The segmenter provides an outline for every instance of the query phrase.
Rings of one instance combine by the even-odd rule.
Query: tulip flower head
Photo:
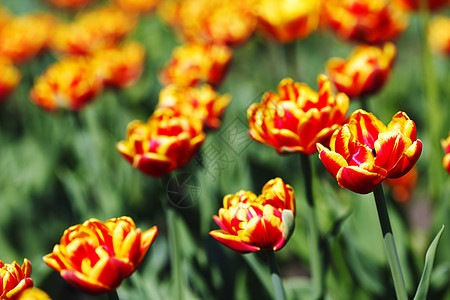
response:
[[[166,1],[161,5],[160,12],[161,17],[187,42],[206,43],[222,44],[231,46],[240,44],[246,41],[252,34],[256,26],[256,19],[252,11],[252,0],[243,0],[239,1],[231,0],[181,0],[179,1]]]
[[[10,60],[4,57],[0,57],[0,70],[2,70],[0,73],[0,104],[5,98],[18,84],[20,82],[21,76],[20,72],[14,66]]]
[[[270,91],[265,93],[260,103],[251,105],[247,112],[249,123],[249,134],[255,141],[274,147],[279,153],[298,152],[306,154],[316,153],[316,142],[327,143],[334,131],[340,127],[344,120],[349,107],[349,98],[343,93],[334,96],[331,91],[331,83],[325,75],[318,75],[319,93],[314,91],[304,83],[298,83],[289,78],[283,79],[278,86],[278,94]]]
[[[336,58],[332,58],[326,63],[326,68],[331,80],[339,92],[343,92],[351,98],[356,97],[363,97],[377,92],[385,83],[391,71],[396,55],[396,49],[394,44],[388,42],[382,47],[366,45],[357,46],[348,59]]]
[[[2,27],[0,27],[0,55],[8,58],[15,63],[23,62],[32,58],[47,46],[51,35],[53,26],[57,23],[53,16],[46,14],[31,14],[13,18]]]
[[[116,148],[127,161],[142,172],[147,175],[155,177],[161,177],[176,169],[184,166],[190,161],[205,139],[202,121],[196,118],[188,116],[179,116],[173,111],[169,109],[159,109],[149,118],[147,123],[136,120],[128,123],[126,139],[116,144]]]
[[[294,228],[295,206],[294,191],[290,185],[286,184],[279,178],[275,178],[266,183],[262,190],[262,194],[258,196],[251,192],[242,190],[236,193],[225,196],[223,200],[223,208],[220,208],[218,216],[212,217],[222,230],[214,230],[210,232],[211,236],[231,249],[243,253],[254,252],[266,249],[277,251],[284,247],[291,235]]]
[[[375,44],[393,40],[399,36],[407,27],[409,22],[406,14],[388,1],[376,0],[328,0],[322,2],[323,18],[325,24],[339,36],[346,40],[350,40],[362,43]]]
[[[92,57],[92,65],[99,77],[102,78],[104,83],[107,84],[124,88],[132,86],[140,77],[143,71],[145,58],[145,49],[139,42],[128,42],[119,47],[116,46],[102,49],[94,53]]]
[[[128,12],[133,13],[149,13],[153,11],[154,11],[161,1],[162,0],[114,0],[115,4],[122,9]]]
[[[65,280],[78,289],[84,292],[95,295],[111,292],[115,290],[125,278],[129,277],[139,266],[158,233],[158,228],[155,226],[144,232],[137,228],[131,218],[127,217],[112,218],[103,223],[95,219],[91,219],[81,224],[75,225],[65,230],[59,244],[55,245],[52,252],[43,257],[44,262],[59,273]]]
[[[189,43],[176,47],[169,62],[162,71],[160,75],[160,79],[164,86],[173,83],[183,86],[193,86],[199,83],[204,82],[214,85],[218,85],[222,80],[224,76],[232,57],[232,49],[224,45],[208,44]]]
[[[30,93],[32,101],[36,104],[47,110],[52,111],[62,108],[72,110],[79,110],[94,99],[97,94],[101,91],[103,86],[101,78],[98,76],[89,61],[83,57],[73,57],[58,62],[52,65],[37,79],[33,88]]]
[[[390,123],[386,126],[372,114],[362,110],[357,110],[350,116],[349,121],[333,134],[330,143],[331,151],[318,142],[319,157],[326,168],[337,180],[339,185],[356,193],[365,194],[372,192],[385,178],[397,178],[403,176],[414,166],[422,151],[422,142],[416,138],[416,125],[403,111],[394,115]]]
[[[14,300],[22,293],[27,289],[33,287],[33,281],[30,277],[31,273],[31,262],[25,258],[22,266],[18,265],[16,261],[10,264],[5,264],[0,259],[0,299],[5,300]]]
[[[448,56],[450,56],[450,18],[443,16],[435,16],[430,21],[428,26],[428,37],[430,46],[432,50],[436,53]]]
[[[319,21],[320,1],[316,0],[300,1],[282,0],[284,1],[274,0],[262,0],[257,2],[255,9],[258,20],[258,26],[261,31],[278,40],[285,43],[298,39],[304,38],[317,28]]]
[[[219,95],[210,85],[206,84],[194,87],[184,87],[173,84],[171,84],[162,89],[159,95],[159,100],[157,108],[162,108],[171,109],[179,115],[186,115],[193,116],[201,120],[205,126],[211,129],[217,129],[221,123],[221,117],[231,100],[231,96],[229,94]]]
[[[446,139],[442,139],[441,142],[442,147],[444,152],[444,156],[442,162],[443,166],[450,175],[450,133],[449,131],[449,135]]]

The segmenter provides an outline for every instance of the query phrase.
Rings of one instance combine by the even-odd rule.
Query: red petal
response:
[[[231,235],[228,233],[222,230],[214,230],[209,233],[211,236],[231,249],[238,252],[242,253],[255,252],[260,250],[260,248],[255,246],[250,245],[242,242],[236,235]]]
[[[382,182],[386,175],[372,172],[366,170],[356,166],[350,166],[341,169],[336,177],[338,182],[341,187],[346,188],[354,192],[362,194],[366,194],[371,192],[375,190],[376,186]],[[386,173],[385,171],[381,173]]]

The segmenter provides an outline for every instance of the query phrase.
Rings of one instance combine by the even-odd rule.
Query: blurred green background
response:
[[[139,270],[118,288],[120,299],[171,299],[171,277],[165,216],[161,202],[175,202],[170,188],[159,179],[147,177],[131,167],[115,149],[115,144],[125,138],[126,124],[135,119],[146,120],[154,110],[161,87],[156,74],[169,59],[173,48],[179,44],[171,30],[154,15],[141,16],[137,29],[127,38],[141,41],[147,50],[146,70],[135,86],[121,90],[108,88],[92,103],[78,113],[65,112],[49,113],[30,103],[29,92],[35,78],[57,59],[52,53],[46,52],[19,67],[23,75],[20,85],[0,107],[0,259],[5,262],[22,261],[25,256],[32,262],[35,285],[44,290],[54,299],[95,299],[91,296],[79,293],[42,262],[42,256],[50,252],[66,228],[93,217],[102,221],[125,215],[132,216],[138,228],[147,229],[156,224],[161,230]],[[292,45],[297,57],[295,62],[286,58],[284,46],[267,40],[256,33],[246,44],[234,49],[233,64],[218,92],[232,94],[232,101],[225,114],[222,125],[216,132],[209,132],[201,152],[205,164],[203,168],[194,160],[170,179],[188,179],[183,189],[190,200],[176,207],[182,218],[177,225],[182,237],[182,270],[188,287],[185,294],[187,299],[272,299],[272,288],[264,253],[241,255],[222,246],[207,234],[218,227],[211,218],[222,205],[223,196],[243,189],[258,193],[269,179],[280,177],[294,187],[299,204],[294,235],[285,248],[277,254],[289,299],[311,299],[305,216],[302,210],[304,190],[299,157],[295,155],[280,156],[272,148],[253,142],[247,134],[248,128],[246,110],[251,103],[259,102],[264,91],[274,90],[282,78],[289,76],[306,83],[317,91],[316,75],[323,72],[325,62],[332,56],[348,57],[354,45],[344,42],[327,32],[318,31]],[[430,149],[440,146],[438,141],[427,139],[427,102],[424,95],[422,45],[419,16],[412,16],[410,26],[397,42],[398,57],[391,77],[382,91],[368,99],[369,110],[386,124],[398,110],[405,111],[418,126],[418,136],[424,143],[423,153],[418,162],[419,178],[411,200],[405,204],[396,203],[389,195],[389,188],[385,187],[395,237],[409,293],[413,294],[419,281],[427,247],[443,223],[449,226],[450,214],[449,205],[450,193],[449,178],[443,169],[439,171],[440,194],[433,200],[429,187],[429,161],[443,157],[430,157]],[[339,188],[334,178],[325,170],[317,156],[313,155],[315,193],[321,230],[326,237],[322,245],[327,251],[327,299],[395,299],[394,292],[372,194],[361,195]],[[447,226],[438,248],[429,299],[450,299],[450,241]],[[444,123],[439,136],[446,137],[450,128],[450,58],[434,57],[433,61],[438,80],[440,110]],[[72,15],[55,10],[40,0],[5,0],[2,4],[18,15],[40,10],[51,11],[63,18],[70,19]],[[352,102],[349,113],[360,107],[358,102]],[[208,159],[214,151],[216,158]]]

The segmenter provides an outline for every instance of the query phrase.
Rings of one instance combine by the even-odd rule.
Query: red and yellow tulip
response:
[[[294,228],[295,206],[294,191],[290,185],[286,184],[279,178],[275,178],[266,183],[262,190],[262,194],[258,196],[251,192],[242,190],[236,193],[225,196],[223,200],[223,208],[219,208],[219,216],[213,216],[216,223],[220,226],[221,230],[214,230],[210,232],[211,236],[231,249],[242,253],[253,252],[268,249],[276,251],[281,249],[287,242]]]
[[[274,147],[279,153],[294,152],[300,152],[306,154],[316,153],[316,143],[327,143],[334,131],[340,127],[344,120],[349,107],[349,100],[347,96],[341,93],[335,96],[331,93],[331,83],[325,75],[318,75],[319,92],[317,93],[304,83],[298,83],[289,78],[283,79],[278,86],[278,94],[270,91],[265,93],[260,103],[251,105],[247,112],[249,123],[249,134],[255,141]]]
[[[436,53],[445,55],[450,56],[450,18],[445,16],[435,16],[430,20],[428,27],[428,38],[431,49]]]
[[[161,0],[114,0],[114,2],[117,6],[126,11],[132,13],[137,13],[141,14],[145,13],[149,13],[155,10],[159,4],[160,4]]]
[[[355,49],[348,59],[338,58],[331,58],[326,64],[326,70],[337,90],[346,94],[351,98],[365,96],[377,92],[385,83],[391,71],[396,55],[396,49],[393,43],[388,42],[381,47],[366,45],[361,45],[355,48]]]
[[[4,26],[0,27],[0,55],[8,58],[15,63],[23,62],[32,58],[42,50],[47,47],[52,34],[52,30],[56,23],[56,19],[52,15],[40,13],[42,14],[30,14],[12,18]]]
[[[180,1],[165,1],[160,8],[160,16],[186,41],[200,43],[210,43],[232,45],[240,44],[246,41],[252,34],[256,26],[256,19],[252,11],[252,4],[253,0],[243,0],[239,1],[229,0],[182,0]]]
[[[441,142],[442,147],[444,152],[444,156],[442,160],[443,167],[444,167],[449,174],[450,174],[450,133],[449,131],[449,135],[446,139],[442,139]]]
[[[348,123],[334,133],[330,142],[331,150],[318,143],[319,156],[327,170],[337,179],[339,185],[354,192],[364,194],[371,192],[386,178],[397,178],[403,176],[414,166],[422,151],[422,142],[416,138],[416,125],[403,111],[394,115],[390,123],[386,126],[372,114],[362,110],[357,110],[350,117]]]
[[[192,116],[201,120],[205,126],[211,129],[217,129],[221,123],[221,118],[231,100],[231,96],[229,94],[219,95],[210,85],[206,84],[194,87],[184,87],[172,84],[163,88],[160,93],[157,108],[164,108],[173,110],[179,115],[185,115]]]
[[[17,297],[27,289],[33,287],[33,281],[30,277],[31,273],[31,262],[27,259],[25,259],[21,267],[16,261],[10,264],[5,264],[0,259],[0,299],[5,300],[12,300],[17,299]]]
[[[210,44],[189,43],[176,47],[169,62],[161,72],[160,77],[163,84],[166,85],[173,83],[183,86],[193,86],[199,83],[204,82],[216,85],[220,83],[224,76],[232,57],[232,49],[224,45]]]
[[[9,59],[4,57],[0,57],[0,70],[2,70],[0,73],[0,102],[2,102],[9,93],[17,86],[21,79],[21,75],[18,69],[14,67],[12,63]]]
[[[102,49],[94,53],[92,57],[92,65],[99,77],[102,78],[104,83],[107,84],[124,88],[131,86],[139,79],[143,71],[145,58],[145,49],[139,42],[128,42],[119,47],[115,46]]]
[[[407,15],[395,6],[390,1],[370,0],[350,0],[346,1],[336,0],[328,0],[322,2],[322,10],[323,22],[329,26],[337,35],[346,40],[351,40],[363,43],[374,44],[395,40],[407,27],[409,22]]]
[[[128,277],[137,269],[158,233],[158,228],[155,226],[144,232],[137,228],[131,218],[127,217],[112,218],[103,223],[95,219],[91,219],[81,224],[75,225],[65,230],[59,244],[55,245],[52,253],[46,255],[43,259],[46,264],[58,272],[65,280],[78,289],[87,293],[96,295],[113,291],[121,284],[122,280]]]
[[[116,144],[116,148],[127,161],[146,175],[157,177],[163,176],[170,172],[187,164],[192,158],[205,139],[202,121],[196,118],[188,116],[179,116],[173,111],[169,109],[159,109],[149,118],[147,123],[136,120],[128,123],[126,139]]]
[[[47,110],[53,111],[62,108],[73,110],[80,110],[87,104],[92,101],[97,94],[101,91],[103,86],[101,78],[97,75],[89,60],[83,57],[73,57],[58,62],[52,65],[37,79],[33,88],[30,93],[32,101],[36,104]]]
[[[258,26],[260,30],[275,39],[285,43],[298,39],[304,38],[317,28],[319,23],[320,1],[316,0],[300,1],[295,1],[285,0],[281,1],[277,0],[258,0],[255,5],[255,13],[258,19]]]

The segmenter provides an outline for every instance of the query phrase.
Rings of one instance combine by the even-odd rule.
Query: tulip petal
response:
[[[92,295],[98,295],[106,293],[112,291],[111,287],[105,285],[100,282],[94,281],[89,277],[79,272],[71,270],[63,270],[60,274],[64,279],[77,289]]]
[[[319,143],[318,142],[317,147],[319,152],[319,156],[326,169],[330,172],[333,177],[336,177],[339,171],[343,168],[348,166],[347,162],[341,154],[328,150],[328,149]]]
[[[211,236],[231,249],[238,252],[242,253],[255,252],[260,250],[260,248],[259,247],[250,245],[245,243],[241,241],[239,237],[235,235],[232,235],[222,230],[214,230],[209,233]]]
[[[362,194],[366,194],[374,191],[377,185],[381,183],[386,176],[378,173],[371,172],[362,168],[355,166],[351,166],[340,169],[336,177],[338,183],[341,187],[346,188],[354,192]],[[386,173],[385,171],[382,173]]]

